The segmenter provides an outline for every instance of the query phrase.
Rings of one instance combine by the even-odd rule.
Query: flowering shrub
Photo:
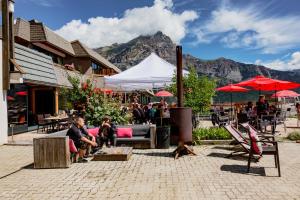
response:
[[[112,119],[112,121],[118,124],[124,124],[128,122],[129,116],[125,114],[121,111],[119,103],[110,98],[104,98],[104,94],[100,88],[95,88],[90,80],[88,80],[81,84],[79,79],[75,77],[69,77],[69,80],[73,87],[72,89],[63,89],[62,92],[65,97],[68,101],[73,103],[74,108],[83,112],[88,125],[92,125],[99,126],[103,117],[106,116],[110,116]]]

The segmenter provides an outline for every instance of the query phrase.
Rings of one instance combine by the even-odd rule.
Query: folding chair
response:
[[[228,131],[238,144],[242,146],[244,151],[240,154],[239,155],[250,153],[250,148],[251,150],[249,142],[245,139],[241,132],[239,131],[231,125],[225,125],[224,128]],[[236,153],[240,152],[242,151],[236,151],[232,152],[229,156],[228,154],[228,157],[232,156]]]
[[[240,125],[245,129],[247,130],[248,128],[251,132],[255,132],[255,134],[259,137],[269,140],[272,139],[272,141],[275,141],[275,136],[273,134],[269,133],[270,134],[263,132],[262,132],[256,129],[251,125],[248,123],[241,123]]]
[[[274,157],[275,162],[275,166],[278,170],[278,176],[281,177],[280,165],[279,156],[278,143],[275,141],[262,141],[257,138],[259,137],[255,137],[255,133],[254,135],[248,127],[248,133],[250,141],[250,150],[249,154],[247,171],[249,174],[250,170],[251,158],[255,155],[261,156],[266,155],[273,155]],[[261,152],[260,152],[257,150],[259,146],[261,143],[265,143],[272,144],[272,146],[261,146]]]

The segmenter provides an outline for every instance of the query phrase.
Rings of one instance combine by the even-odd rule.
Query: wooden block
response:
[[[128,161],[130,158],[132,154],[132,147],[116,147],[112,148],[109,148],[101,150],[97,153],[94,156],[93,161]],[[103,153],[104,152],[106,153]]]
[[[34,168],[66,168],[70,166],[70,153],[68,141],[68,137],[67,136],[63,136],[61,137],[50,137],[38,138],[34,138],[33,144],[34,150]]]

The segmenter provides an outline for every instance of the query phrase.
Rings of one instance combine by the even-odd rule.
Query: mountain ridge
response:
[[[219,85],[224,85],[233,82],[238,82],[252,77],[256,75],[262,75],[283,80],[287,80],[296,82],[300,82],[300,70],[288,71],[280,71],[268,68],[264,66],[252,64],[247,64],[222,57],[212,60],[205,60],[189,54],[183,54],[183,65],[187,68],[193,66],[195,67],[199,75],[205,75],[219,79]],[[102,47],[94,49],[100,54],[118,67],[123,71],[139,63],[153,52],[170,63],[176,65],[176,44],[167,36],[160,31],[152,35],[139,36],[126,43],[118,44],[114,44],[110,46]]]

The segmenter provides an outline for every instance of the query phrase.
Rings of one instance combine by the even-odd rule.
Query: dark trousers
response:
[[[100,148],[102,148],[104,144],[107,146],[109,146],[113,144],[114,140],[113,136],[114,132],[113,134],[113,130],[112,128],[108,128],[107,132],[106,133],[108,134],[101,135],[97,138],[97,142]]]

